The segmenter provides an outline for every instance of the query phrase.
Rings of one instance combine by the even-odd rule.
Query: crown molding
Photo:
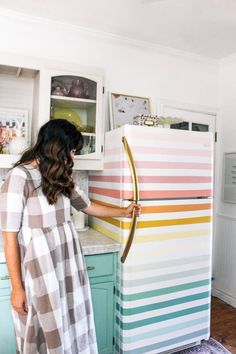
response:
[[[113,44],[117,44],[135,48],[148,50],[163,55],[175,56],[180,57],[191,60],[203,62],[205,63],[218,65],[220,60],[211,57],[203,56],[189,52],[168,47],[149,42],[138,40],[123,36],[118,35],[103,31],[100,31],[63,22],[52,19],[48,19],[10,10],[6,9],[0,8],[0,15],[8,19],[14,19],[26,22],[31,23],[56,27],[66,30],[75,31],[81,35],[89,37],[92,39],[99,39]]]

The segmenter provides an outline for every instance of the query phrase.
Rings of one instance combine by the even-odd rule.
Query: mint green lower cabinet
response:
[[[116,277],[116,253],[106,253],[108,254],[90,255],[85,257],[90,282],[92,297],[94,315],[99,354],[110,354],[114,353],[114,323],[115,301],[115,294],[114,296]]]
[[[0,263],[0,354],[16,354],[15,335],[13,325],[11,312],[10,297],[11,290],[10,287],[10,283],[7,268],[5,263]]]
[[[114,310],[113,303],[114,286],[112,282],[106,282],[104,283],[92,284],[91,287],[93,305],[95,322],[96,332],[98,344],[99,354],[107,354],[113,353],[113,314]]]

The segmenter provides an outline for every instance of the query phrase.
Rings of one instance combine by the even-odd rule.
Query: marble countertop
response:
[[[91,228],[90,228],[86,231],[82,231],[78,232],[79,237],[84,255],[105,253],[116,252],[120,251],[120,243]]]
[[[118,242],[91,228],[87,229],[89,230],[83,231],[79,231],[78,234],[81,244],[84,256],[85,255],[100,254],[104,253],[117,252],[120,250],[120,245]],[[3,240],[0,233],[0,263],[5,262],[5,258],[3,248]]]

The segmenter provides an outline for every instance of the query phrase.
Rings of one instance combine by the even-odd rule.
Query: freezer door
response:
[[[126,125],[121,128],[106,133],[105,146],[104,166],[105,168],[103,172],[93,173],[90,187],[98,193],[112,198],[133,199],[133,189],[131,173],[128,161],[122,143],[122,137],[125,136],[131,149],[135,164],[139,182],[140,199],[162,199],[202,197],[211,197],[213,193],[213,137],[212,133],[206,133],[136,126]]]
[[[121,353],[133,354],[144,353],[160,353],[171,351],[177,351],[188,345],[195,345],[198,341],[209,338],[211,274],[212,207],[211,200],[205,200],[188,199],[190,200],[160,201],[142,202],[142,214],[139,219],[133,244],[125,263],[118,263],[118,283],[116,313],[116,352]],[[127,218],[122,225],[123,233],[123,245],[120,253],[121,257],[128,236],[129,222]]]

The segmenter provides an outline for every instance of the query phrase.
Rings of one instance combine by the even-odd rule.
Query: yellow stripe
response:
[[[154,227],[168,226],[179,225],[191,224],[202,223],[210,223],[211,221],[211,216],[205,216],[203,217],[192,218],[176,219],[158,220],[142,221],[137,223],[137,228]]]
[[[190,224],[206,223],[210,223],[211,221],[211,216],[206,216],[202,217],[188,218],[180,219],[176,219],[158,220],[138,221],[137,224],[137,228],[161,227],[164,226],[185,225]],[[100,218],[100,219],[117,227],[119,227],[123,229],[129,229],[130,227],[131,222],[126,222],[111,218],[107,218],[103,217],[105,218]]]
[[[209,229],[202,229],[204,230],[199,229],[201,230],[196,230],[180,232],[168,233],[156,234],[141,236],[137,236],[136,234],[134,241],[135,244],[143,243],[164,241],[168,240],[185,238],[198,237],[203,237],[201,236],[210,237],[211,233]],[[122,237],[122,233],[119,237],[119,233],[116,233],[101,225],[93,221],[92,220],[91,226],[98,231],[119,242],[121,242],[121,237],[124,243],[125,242],[126,242],[128,238],[128,234]]]
[[[185,232],[172,233],[162,234],[156,234],[144,236],[136,236],[134,243],[144,243],[156,241],[156,242],[160,241],[164,241],[168,240],[184,238],[198,237],[205,236],[209,237],[210,236],[210,232],[207,228],[206,230],[197,230]]]
[[[93,221],[91,223],[90,221],[90,226],[96,230],[104,234],[118,242],[120,242],[120,235],[116,233],[115,233],[108,229],[103,226],[102,226],[97,223]]]

